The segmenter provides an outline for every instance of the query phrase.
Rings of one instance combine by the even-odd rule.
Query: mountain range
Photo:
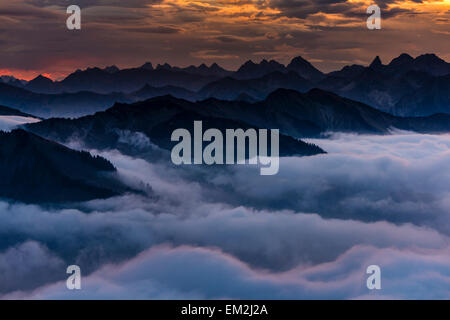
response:
[[[383,64],[378,56],[368,67],[357,65],[346,67],[339,71],[331,72],[327,77],[316,84],[320,88],[334,92],[342,96],[366,103],[380,110],[401,116],[425,116],[440,112],[450,113],[450,100],[445,92],[435,90],[434,102],[427,99],[427,91],[430,86],[438,88],[448,87],[448,77],[444,76],[450,74],[450,64],[433,54],[426,54],[413,58],[406,54],[402,54],[386,65]],[[408,106],[406,103],[417,98],[423,102],[420,106]]]
[[[0,103],[42,117],[74,117],[86,115],[109,108],[116,102],[131,103],[155,97],[169,94],[175,97],[195,102],[210,98],[251,102],[262,101],[272,92],[278,88],[291,89],[304,93],[313,88],[318,88],[335,93],[341,96],[365,103],[378,109],[399,116],[427,116],[436,113],[450,113],[449,82],[450,64],[433,54],[425,54],[414,58],[407,54],[402,54],[385,66],[377,56],[369,66],[356,65],[346,66],[340,70],[324,74],[307,61],[301,57],[296,57],[286,66],[273,60],[262,60],[259,64],[249,61],[245,63],[235,72],[225,70],[217,64],[194,66],[184,68],[174,67],[167,64],[159,65],[155,68],[148,62],[139,67],[121,70],[115,66],[78,70],[61,81],[54,81],[41,75],[26,83],[10,80],[0,84]]]
[[[193,136],[193,121],[202,121],[204,130],[211,128],[220,129],[224,135],[226,129],[271,128],[269,127],[261,127],[238,117],[225,116],[213,108],[209,109],[203,107],[202,103],[195,103],[169,96],[163,96],[132,104],[117,104],[105,111],[76,119],[64,119],[52,118],[33,125],[24,125],[25,129],[36,134],[61,143],[67,143],[73,140],[82,142],[85,147],[99,149],[117,149],[125,153],[134,155],[151,150],[156,146],[161,149],[170,150],[176,143],[171,141],[172,131],[178,128],[188,129]],[[281,156],[306,155],[313,155],[325,152],[315,145],[309,144],[285,134],[280,134],[279,147]]]
[[[186,128],[193,134],[193,121],[202,120],[204,130],[215,128],[223,131],[227,129],[272,128],[280,129],[280,156],[308,156],[327,153],[319,147],[300,140],[307,137],[321,137],[330,132],[342,132],[372,134],[388,134],[394,129],[408,130],[424,133],[450,133],[450,76],[448,64],[434,55],[425,55],[414,58],[403,54],[385,66],[377,56],[369,66],[353,65],[328,74],[322,73],[301,57],[294,58],[287,67],[275,61],[247,62],[235,72],[227,71],[217,65],[181,68],[147,63],[138,68],[120,70],[115,66],[78,71],[61,81],[52,81],[42,75],[27,83],[11,78],[0,80],[0,106],[0,117],[50,118],[37,122],[20,125],[22,129],[0,134],[0,197],[31,203],[50,203],[70,202],[109,197],[126,192],[134,192],[118,180],[115,168],[105,159],[91,156],[88,152],[75,151],[64,146],[73,141],[79,142],[82,147],[102,150],[117,149],[125,154],[140,157],[168,157],[175,142],[171,142],[171,132],[178,128]]]
[[[38,118],[36,116],[19,111],[19,110],[8,107],[2,106],[0,104],[0,116],[16,116],[25,117]]]
[[[158,97],[132,104],[117,104],[103,112],[75,119],[62,119],[54,118],[31,124],[24,125],[25,129],[49,139],[65,143],[75,140],[80,141],[88,148],[107,149],[117,149],[129,153],[129,143],[145,141],[151,147],[155,145],[163,149],[169,150],[174,146],[170,139],[171,129],[181,128],[192,129],[193,120],[203,120],[205,128],[217,128],[221,130],[228,128],[279,128],[281,133],[280,140],[280,155],[309,155],[323,153],[321,149],[316,146],[306,144],[297,139],[305,137],[317,137],[330,131],[360,133],[385,134],[396,128],[426,133],[450,132],[450,115],[440,114],[428,117],[397,117],[363,104],[320,89],[313,89],[306,93],[300,93],[294,90],[278,89],[261,102],[251,103],[240,101],[225,101],[212,98],[198,102],[191,102],[169,96]],[[131,139],[130,134],[135,136]]]

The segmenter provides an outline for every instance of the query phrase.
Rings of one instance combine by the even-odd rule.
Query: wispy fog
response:
[[[9,131],[17,127],[17,126],[29,123],[35,123],[41,121],[40,119],[32,118],[33,117],[13,116],[0,116],[0,131]]]

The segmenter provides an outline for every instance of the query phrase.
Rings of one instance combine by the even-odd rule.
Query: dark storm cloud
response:
[[[264,2],[264,6],[276,8],[280,10],[283,16],[299,18],[304,19],[311,15],[319,13],[332,14],[340,14],[347,17],[367,18],[366,7],[359,3],[351,3],[344,0],[334,1],[336,0],[269,0]],[[411,10],[398,8],[388,9],[388,5],[394,3],[401,1],[375,1],[382,9],[382,18],[391,18],[401,14],[412,12]]]
[[[178,28],[171,26],[148,26],[150,27],[132,28],[127,28],[126,31],[138,32],[147,33],[168,34],[173,34],[181,32],[182,30]]]
[[[226,36],[221,36],[214,38],[222,42],[226,43],[237,42],[238,42],[242,40],[237,37],[233,36],[228,36],[224,35]]]

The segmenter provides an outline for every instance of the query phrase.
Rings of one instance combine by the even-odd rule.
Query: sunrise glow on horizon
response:
[[[193,1],[171,0],[144,0],[118,4],[114,2],[107,5],[99,1],[80,1],[83,15],[83,29],[78,33],[71,33],[63,26],[67,15],[61,1],[49,6],[47,1],[14,0],[0,5],[0,21],[4,32],[0,37],[5,49],[0,54],[0,74],[30,80],[40,74],[53,79],[61,79],[78,69],[116,65],[120,68],[136,67],[150,60],[154,65],[166,63],[182,67],[204,63],[209,65],[215,62],[227,69],[234,70],[247,60],[273,59],[286,64],[295,56],[302,56],[324,72],[335,70],[349,64],[368,64],[378,54],[385,63],[404,52],[415,56],[426,53],[433,53],[450,62],[450,1],[391,1],[378,3],[382,9],[383,29],[374,32],[368,31],[365,25],[367,17],[366,8],[377,1],[358,0],[317,2],[310,0],[298,2],[294,0],[239,1],[201,0]],[[15,37],[5,36],[14,33]]]

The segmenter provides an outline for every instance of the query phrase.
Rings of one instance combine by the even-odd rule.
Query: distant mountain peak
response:
[[[296,64],[311,65],[308,61],[301,56],[296,56],[298,57],[294,57],[291,61],[290,64]]]
[[[376,56],[375,58],[369,66],[370,68],[375,69],[379,68],[383,66],[382,62],[379,56]]]
[[[292,94],[301,95],[301,93],[295,90],[283,88],[277,88],[277,89],[273,91],[267,96],[268,98],[270,97],[274,98],[272,97],[284,96],[288,94]]]
[[[396,58],[393,59],[389,64],[389,66],[395,66],[402,65],[406,63],[412,63],[414,60],[414,58],[408,54],[404,53],[401,54],[401,55]]]
[[[32,80],[30,81],[49,81],[53,82],[50,78],[46,77],[41,74],[39,75]]]
[[[255,63],[251,60],[247,60],[240,68],[240,69],[244,67],[253,66],[257,64]]]
[[[28,82],[27,87],[31,89],[36,88],[45,88],[54,84],[53,80],[44,76],[40,74],[41,75],[39,75],[30,81]]]
[[[28,82],[28,81],[15,78],[14,76],[8,75],[4,75],[0,76],[0,83],[10,84],[16,86],[21,87],[27,84]]]
[[[252,79],[261,77],[266,75],[275,71],[285,72],[285,66],[273,60],[270,61],[270,62],[264,59],[259,63],[255,63],[251,60],[249,60],[242,65],[235,74],[235,77],[239,79]]]
[[[172,68],[172,66],[170,64],[166,63],[162,64],[164,65],[158,64],[156,68],[157,70],[161,69],[166,70],[171,70]]]
[[[426,54],[421,55],[417,57],[416,57],[415,61],[417,62],[422,61],[431,63],[436,62],[440,63],[445,61],[440,58],[436,55],[432,53],[428,53]]]
[[[112,74],[117,72],[121,70],[116,66],[114,65],[110,66],[108,66],[103,69],[105,71]]]
[[[300,56],[296,56],[298,57],[293,58],[287,67],[288,70],[296,72],[305,78],[313,81],[317,81],[321,80],[324,76],[322,72],[317,69],[308,61],[302,57]]]
[[[211,63],[210,70],[215,71],[225,71],[225,69],[220,66],[216,63],[213,63],[212,65]]]
[[[147,70],[152,70],[154,69],[152,64],[151,62],[147,62],[145,63],[139,68]]]

